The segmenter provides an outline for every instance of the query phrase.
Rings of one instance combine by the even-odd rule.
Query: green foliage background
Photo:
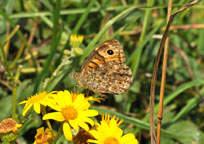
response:
[[[67,90],[75,92],[86,92],[82,89],[74,86],[78,84],[72,79],[71,74],[74,71],[79,71],[81,65],[85,59],[97,45],[106,40],[115,38],[123,45],[126,56],[126,63],[131,67],[134,76],[134,80],[130,88],[129,92],[121,95],[110,96],[104,103],[94,106],[100,113],[109,113],[117,116],[124,120],[122,127],[125,133],[130,132],[134,133],[141,144],[150,143],[149,128],[149,111],[148,107],[152,72],[156,54],[160,43],[160,39],[165,27],[167,15],[168,2],[161,0],[149,0],[145,1],[133,0],[56,0],[44,0],[40,1],[34,0],[2,0],[0,3],[0,45],[1,49],[0,60],[0,120],[11,116],[12,108],[12,95],[17,97],[17,103],[44,89],[48,91],[57,90]],[[167,72],[162,135],[162,144],[185,143],[185,144],[196,143],[202,144],[204,140],[204,125],[203,121],[204,117],[204,103],[203,99],[204,91],[204,15],[203,11],[204,3],[202,0],[200,3],[186,10],[177,16],[173,22],[172,26],[181,26],[181,28],[175,27],[170,32],[170,40]],[[24,124],[22,129],[21,127],[19,140],[26,143],[30,143],[34,141],[35,129],[42,125],[42,121],[39,115],[34,113],[22,118],[22,112],[23,106],[16,104],[17,108],[17,113],[16,117],[19,122]],[[83,55],[77,56],[71,59],[63,53],[66,50],[71,50],[69,43],[69,38],[71,34],[77,34],[84,35],[85,38],[81,47],[83,50]],[[156,91],[155,110],[155,117],[158,111],[158,106],[161,69],[159,69]],[[173,7],[173,13],[185,4],[190,3],[190,0],[174,0]],[[20,29],[8,39],[5,35],[10,32],[18,25],[20,25]],[[70,63],[60,68],[56,74],[53,73],[62,62],[68,60]],[[37,25],[34,31],[33,40],[28,42],[36,23]],[[63,137],[57,143],[61,143],[65,141]],[[189,28],[183,28],[189,24]],[[8,41],[9,45],[5,47]]]

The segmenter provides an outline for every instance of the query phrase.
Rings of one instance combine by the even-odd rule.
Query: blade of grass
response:
[[[3,65],[4,65],[5,68],[7,73],[7,79],[11,79],[9,80],[13,79],[13,75],[11,74],[7,59],[6,54],[4,51],[3,45],[2,45],[0,41],[0,56],[3,58],[1,60]]]
[[[14,6],[15,6],[16,1],[14,0],[8,0],[6,5],[5,10],[7,14],[12,14]]]
[[[62,30],[62,28],[60,33],[58,33],[58,29],[59,23],[60,14],[61,0],[57,0],[59,1],[56,1],[56,5],[53,12],[53,29],[52,34],[51,47],[50,54],[46,60],[45,64],[42,71],[40,75],[37,76],[34,89],[33,94],[35,94],[38,90],[39,86],[41,82],[45,77],[47,73],[52,60],[53,59],[57,49],[57,46],[59,42],[61,37]]]
[[[177,115],[173,118],[172,123],[173,123],[181,118],[189,112],[196,106],[197,106],[200,101],[198,100],[200,100],[200,96],[198,95],[193,98],[189,100],[188,101],[185,107],[183,107]]]
[[[45,16],[40,16],[43,21],[51,28],[53,28],[53,24],[51,20],[47,17]],[[32,12],[33,10],[35,14],[38,13],[38,9],[33,5],[31,5],[33,4],[28,1],[23,1],[31,8]],[[49,14],[52,16],[52,13]]]
[[[52,15],[52,13],[48,11],[42,11],[44,12],[40,11],[42,12],[21,12],[9,15],[10,19],[29,18],[33,17],[50,16]],[[60,15],[71,15],[80,14],[84,13],[86,9],[80,8],[76,9],[74,9],[62,10],[60,11]],[[126,5],[128,6],[123,7],[125,6],[111,6],[106,8],[105,10],[108,11],[120,11],[124,9],[125,7],[126,9],[132,7],[132,5]],[[167,5],[162,5],[149,7],[141,5],[138,5],[138,9],[142,10],[146,10],[147,8],[153,10],[158,9],[162,9],[167,7]],[[101,10],[100,8],[95,8],[95,7],[90,10],[91,13],[95,13]],[[203,6],[201,5],[197,5],[199,6],[195,6],[194,8],[199,9],[203,9]],[[172,6],[176,7],[180,7],[184,4],[175,4]],[[1,15],[0,17],[0,21],[2,19]]]
[[[164,107],[165,106],[171,102],[180,94],[186,90],[195,86],[199,86],[204,84],[204,80],[194,80],[196,81],[191,81],[183,84],[183,85],[180,86],[171,93],[172,94],[167,95],[165,99],[163,105],[164,103]],[[158,112],[159,107],[158,103],[155,107],[155,112]]]
[[[137,48],[129,57],[127,60],[127,65],[129,65],[134,58],[135,57],[136,57],[138,52],[139,54],[141,50],[142,51],[143,48],[147,43],[148,42],[152,39],[152,36],[166,23],[164,22],[161,23],[156,27],[147,35],[146,36],[145,38]]]
[[[144,39],[144,38],[146,35],[147,30],[150,25],[149,25],[151,17],[151,11],[153,10],[149,9],[146,9],[144,19],[142,28],[142,32],[140,36],[139,41],[137,44],[136,48],[135,49],[137,49],[137,47],[141,44]],[[138,52],[132,61],[131,68],[133,75],[133,77],[135,77],[140,61],[140,59],[143,47],[142,47],[140,51],[138,51]],[[147,2],[147,6],[152,6],[154,4],[154,0],[148,0]]]
[[[37,64],[36,60],[33,55],[32,51],[29,44],[28,43],[28,42],[25,38],[23,34],[20,29],[17,31],[17,33],[21,39],[22,39],[26,46],[27,49],[28,47],[28,50],[31,56],[31,58],[37,72]],[[4,19],[5,20],[10,24],[13,29],[14,27],[15,29],[16,25],[13,21],[12,22],[9,16],[3,11],[0,9],[0,15],[2,15]]]
[[[103,28],[101,30],[96,36],[89,44],[84,50],[84,54],[81,58],[80,62],[84,61],[85,58],[92,52],[95,47],[94,46],[96,43],[108,29],[111,26],[120,19],[127,15],[129,13],[139,7],[137,6],[133,6],[123,11],[113,18],[107,22]]]
[[[194,80],[196,81],[191,81],[183,84],[181,85],[177,88],[171,93],[166,96],[164,100],[163,106],[165,106],[169,104],[171,102],[183,92],[190,88],[197,86],[203,85],[204,84],[204,80]],[[156,104],[155,107],[155,113],[157,113],[159,109],[159,104]],[[148,119],[149,118],[149,114],[148,113],[145,117],[145,119]]]
[[[7,72],[7,76],[9,76],[7,78],[11,80],[13,79],[13,75],[11,74],[9,65],[8,64],[7,56],[5,52],[3,47],[7,44],[6,43],[10,41],[13,36],[14,36],[17,31],[18,29],[19,31],[19,25],[17,25],[14,29],[13,31],[12,29],[12,31],[3,43],[2,45],[0,41],[0,48],[1,54],[3,59],[0,59],[4,61],[2,62]]]
[[[75,34],[78,33],[79,30],[86,19],[88,15],[90,12],[90,11],[94,5],[96,1],[97,0],[92,0],[90,1],[89,2],[89,3],[85,11],[80,18],[77,23],[76,26],[75,26],[73,31],[71,32]]]

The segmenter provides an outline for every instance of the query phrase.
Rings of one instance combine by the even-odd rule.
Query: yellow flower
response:
[[[85,36],[81,35],[72,34],[70,37],[70,45],[72,48],[76,48],[79,47],[82,42],[84,38],[84,37]]]
[[[23,116],[25,116],[29,109],[33,106],[34,109],[36,113],[40,114],[41,108],[40,106],[42,105],[45,106],[50,105],[48,104],[53,103],[53,100],[51,98],[53,93],[55,93],[55,91],[48,93],[45,91],[44,91],[40,93],[30,97],[28,99],[21,102],[18,104],[22,104],[26,103],[23,110]]]
[[[40,127],[42,128],[37,129],[37,134],[35,136],[35,140],[34,144],[48,144],[50,143],[48,142],[52,140],[52,135],[51,131],[47,128],[46,129],[44,132],[44,127]]]
[[[110,118],[110,115],[108,114],[104,114],[106,115],[102,115],[102,121],[106,122],[109,126],[111,120]],[[112,119],[114,119],[117,125],[118,126],[120,126],[123,122],[123,120],[120,120],[120,122],[118,117],[116,120],[115,120],[116,116],[115,118],[115,114]]]
[[[114,117],[110,119],[108,114],[106,116],[102,118],[101,124],[95,124],[97,125],[96,130],[90,130],[89,132],[96,140],[89,139],[88,142],[92,143],[101,144],[138,144],[138,142],[134,135],[135,134],[130,133],[123,136],[123,130],[119,128],[119,125],[123,122],[118,120],[120,119],[115,119],[115,115]]]
[[[87,99],[84,98],[84,95],[80,94],[73,100],[72,94],[68,91],[66,90],[64,91],[60,91],[54,96],[53,97],[56,103],[55,105],[50,105],[51,108],[57,111],[58,112],[47,113],[49,114],[44,115],[43,120],[52,119],[61,122],[63,122],[63,130],[65,137],[68,141],[71,141],[72,140],[72,136],[71,127],[75,130],[77,131],[79,128],[80,127],[86,130],[87,132],[89,129],[87,123],[94,125],[94,121],[88,117],[92,117],[98,115],[98,112],[95,110],[89,110],[90,104]]]

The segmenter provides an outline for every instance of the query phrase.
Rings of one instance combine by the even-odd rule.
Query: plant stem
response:
[[[160,91],[160,99],[159,104],[158,119],[157,134],[157,138],[156,143],[159,144],[160,144],[161,127],[163,114],[163,110],[164,94],[165,88],[166,76],[167,62],[168,58],[168,54],[169,40],[169,30],[168,28],[167,37],[165,43],[164,52],[163,59],[162,76]],[[169,20],[171,15],[172,7],[172,0],[169,0],[168,7],[167,24]]]
[[[56,143],[57,140],[62,133],[63,122],[62,124],[61,122],[60,129],[59,127],[58,132],[56,136],[53,141],[53,143]]]

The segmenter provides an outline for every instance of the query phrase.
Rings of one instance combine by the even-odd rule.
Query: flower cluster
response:
[[[69,141],[74,141],[74,143],[81,143],[112,144],[136,144],[139,142],[135,138],[134,134],[129,134],[123,135],[123,130],[119,127],[123,121],[118,119],[114,115],[111,119],[107,114],[102,116],[100,123],[96,123],[90,118],[98,115],[98,111],[90,109],[90,101],[95,101],[99,102],[103,98],[86,97],[82,94],[77,94],[71,93],[67,90],[63,91],[55,91],[48,93],[44,91],[31,97],[26,100],[21,102],[20,104],[25,104],[23,111],[24,117],[31,108],[33,106],[35,112],[39,114],[42,108],[48,106],[55,111],[53,112],[43,114],[43,120],[47,120],[51,119],[62,123],[62,128],[65,138]],[[46,129],[44,132],[44,127],[38,129],[35,138],[35,144],[46,143],[54,139],[50,129]],[[75,135],[73,139],[73,131],[78,132],[76,136]],[[89,124],[93,128],[89,129]]]
[[[89,101],[100,101],[100,99],[89,97],[85,98],[83,94],[75,94],[68,92],[70,91],[64,90],[66,91],[55,91],[48,93],[44,91],[31,97],[26,100],[21,102],[20,104],[22,104],[26,103],[26,104],[23,110],[23,115],[25,116],[32,106],[33,106],[35,112],[39,114],[41,111],[41,107],[44,106],[48,106],[57,112],[54,112],[48,113],[43,116],[43,120],[54,119],[52,120],[58,121],[63,123],[63,131],[66,139],[70,141],[72,140],[72,127],[75,131],[79,131],[79,126],[87,131],[89,130],[88,124],[92,125],[93,127],[94,123],[94,121],[89,117],[93,117],[98,115],[98,112],[95,110],[91,110],[89,109],[90,105]]]

